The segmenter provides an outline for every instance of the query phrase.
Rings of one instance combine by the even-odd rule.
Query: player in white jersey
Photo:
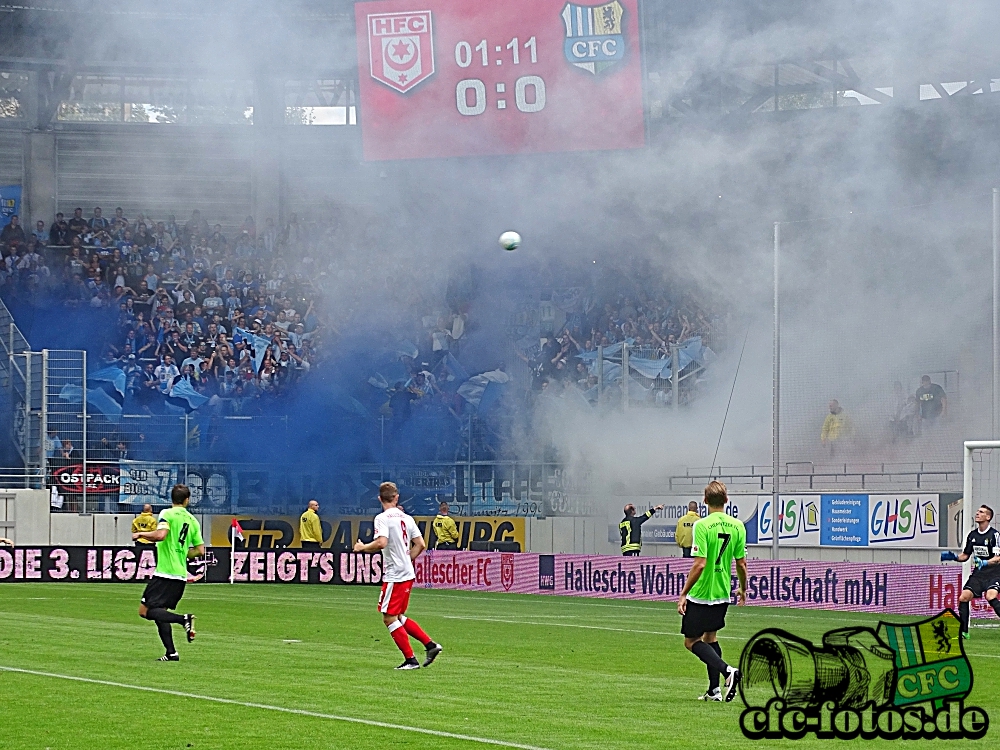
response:
[[[398,487],[392,482],[383,482],[379,489],[379,498],[384,511],[374,518],[374,540],[366,545],[359,540],[354,546],[354,552],[370,552],[381,551],[383,556],[383,581],[378,607],[391,636],[406,660],[395,669],[404,670],[415,669],[421,666],[415,657],[409,641],[410,635],[420,641],[427,650],[423,666],[428,667],[442,651],[442,646],[431,639],[415,621],[405,616],[415,576],[413,561],[427,548],[422,535],[413,518],[398,507]]]

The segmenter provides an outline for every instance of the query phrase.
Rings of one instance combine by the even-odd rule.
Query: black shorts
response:
[[[971,591],[976,598],[982,596],[986,591],[992,589],[1000,593],[1000,566],[991,565],[983,569],[972,573],[967,580],[963,588]]]
[[[631,551],[626,551],[621,554],[624,556],[636,556],[636,557],[640,556],[640,554],[641,550],[629,550]]]
[[[688,638],[697,638],[707,632],[714,632],[725,628],[725,619],[729,604],[725,603],[710,605],[687,601],[686,611],[682,618],[681,629],[682,634]]]
[[[301,548],[305,550],[321,550],[322,548],[320,542],[310,541],[301,541]]]
[[[457,551],[459,546],[454,542],[438,542],[435,548],[436,550],[449,551]]]
[[[148,583],[142,596],[141,603],[149,609],[159,608],[168,609],[175,609],[183,596],[186,581],[153,576]]]

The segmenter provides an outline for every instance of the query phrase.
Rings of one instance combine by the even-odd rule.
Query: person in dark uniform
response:
[[[974,517],[977,525],[967,536],[963,550],[959,555],[949,551],[942,552],[941,560],[956,560],[962,563],[971,558],[973,562],[973,570],[966,582],[960,596],[959,611],[963,636],[969,638],[970,602],[975,598],[983,595],[1000,618],[1000,536],[1000,531],[989,526],[995,513],[989,506],[981,505]]]
[[[623,556],[639,556],[642,544],[641,537],[641,526],[658,511],[664,509],[662,504],[650,509],[640,516],[636,517],[636,510],[634,505],[630,503],[624,506],[624,517],[619,526],[621,537],[621,549]]]

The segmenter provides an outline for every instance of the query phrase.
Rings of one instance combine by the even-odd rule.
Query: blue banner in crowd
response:
[[[169,505],[170,490],[179,480],[179,466],[175,464],[167,464],[122,460],[119,464],[119,502],[124,504],[141,505],[145,504],[158,505]]]
[[[257,335],[249,331],[236,327],[234,330],[234,344],[238,337],[247,342],[254,352],[254,367],[255,371],[259,371],[261,365],[267,350],[270,345],[270,341],[266,338]]]
[[[20,215],[21,209],[22,185],[9,185],[7,186],[0,186],[0,225],[4,226],[9,225],[12,215]],[[24,230],[29,233],[30,228]]]

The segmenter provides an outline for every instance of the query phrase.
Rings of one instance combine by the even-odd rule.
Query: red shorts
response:
[[[414,579],[403,582],[383,582],[377,608],[384,614],[395,615],[403,615],[408,607],[409,598]]]

